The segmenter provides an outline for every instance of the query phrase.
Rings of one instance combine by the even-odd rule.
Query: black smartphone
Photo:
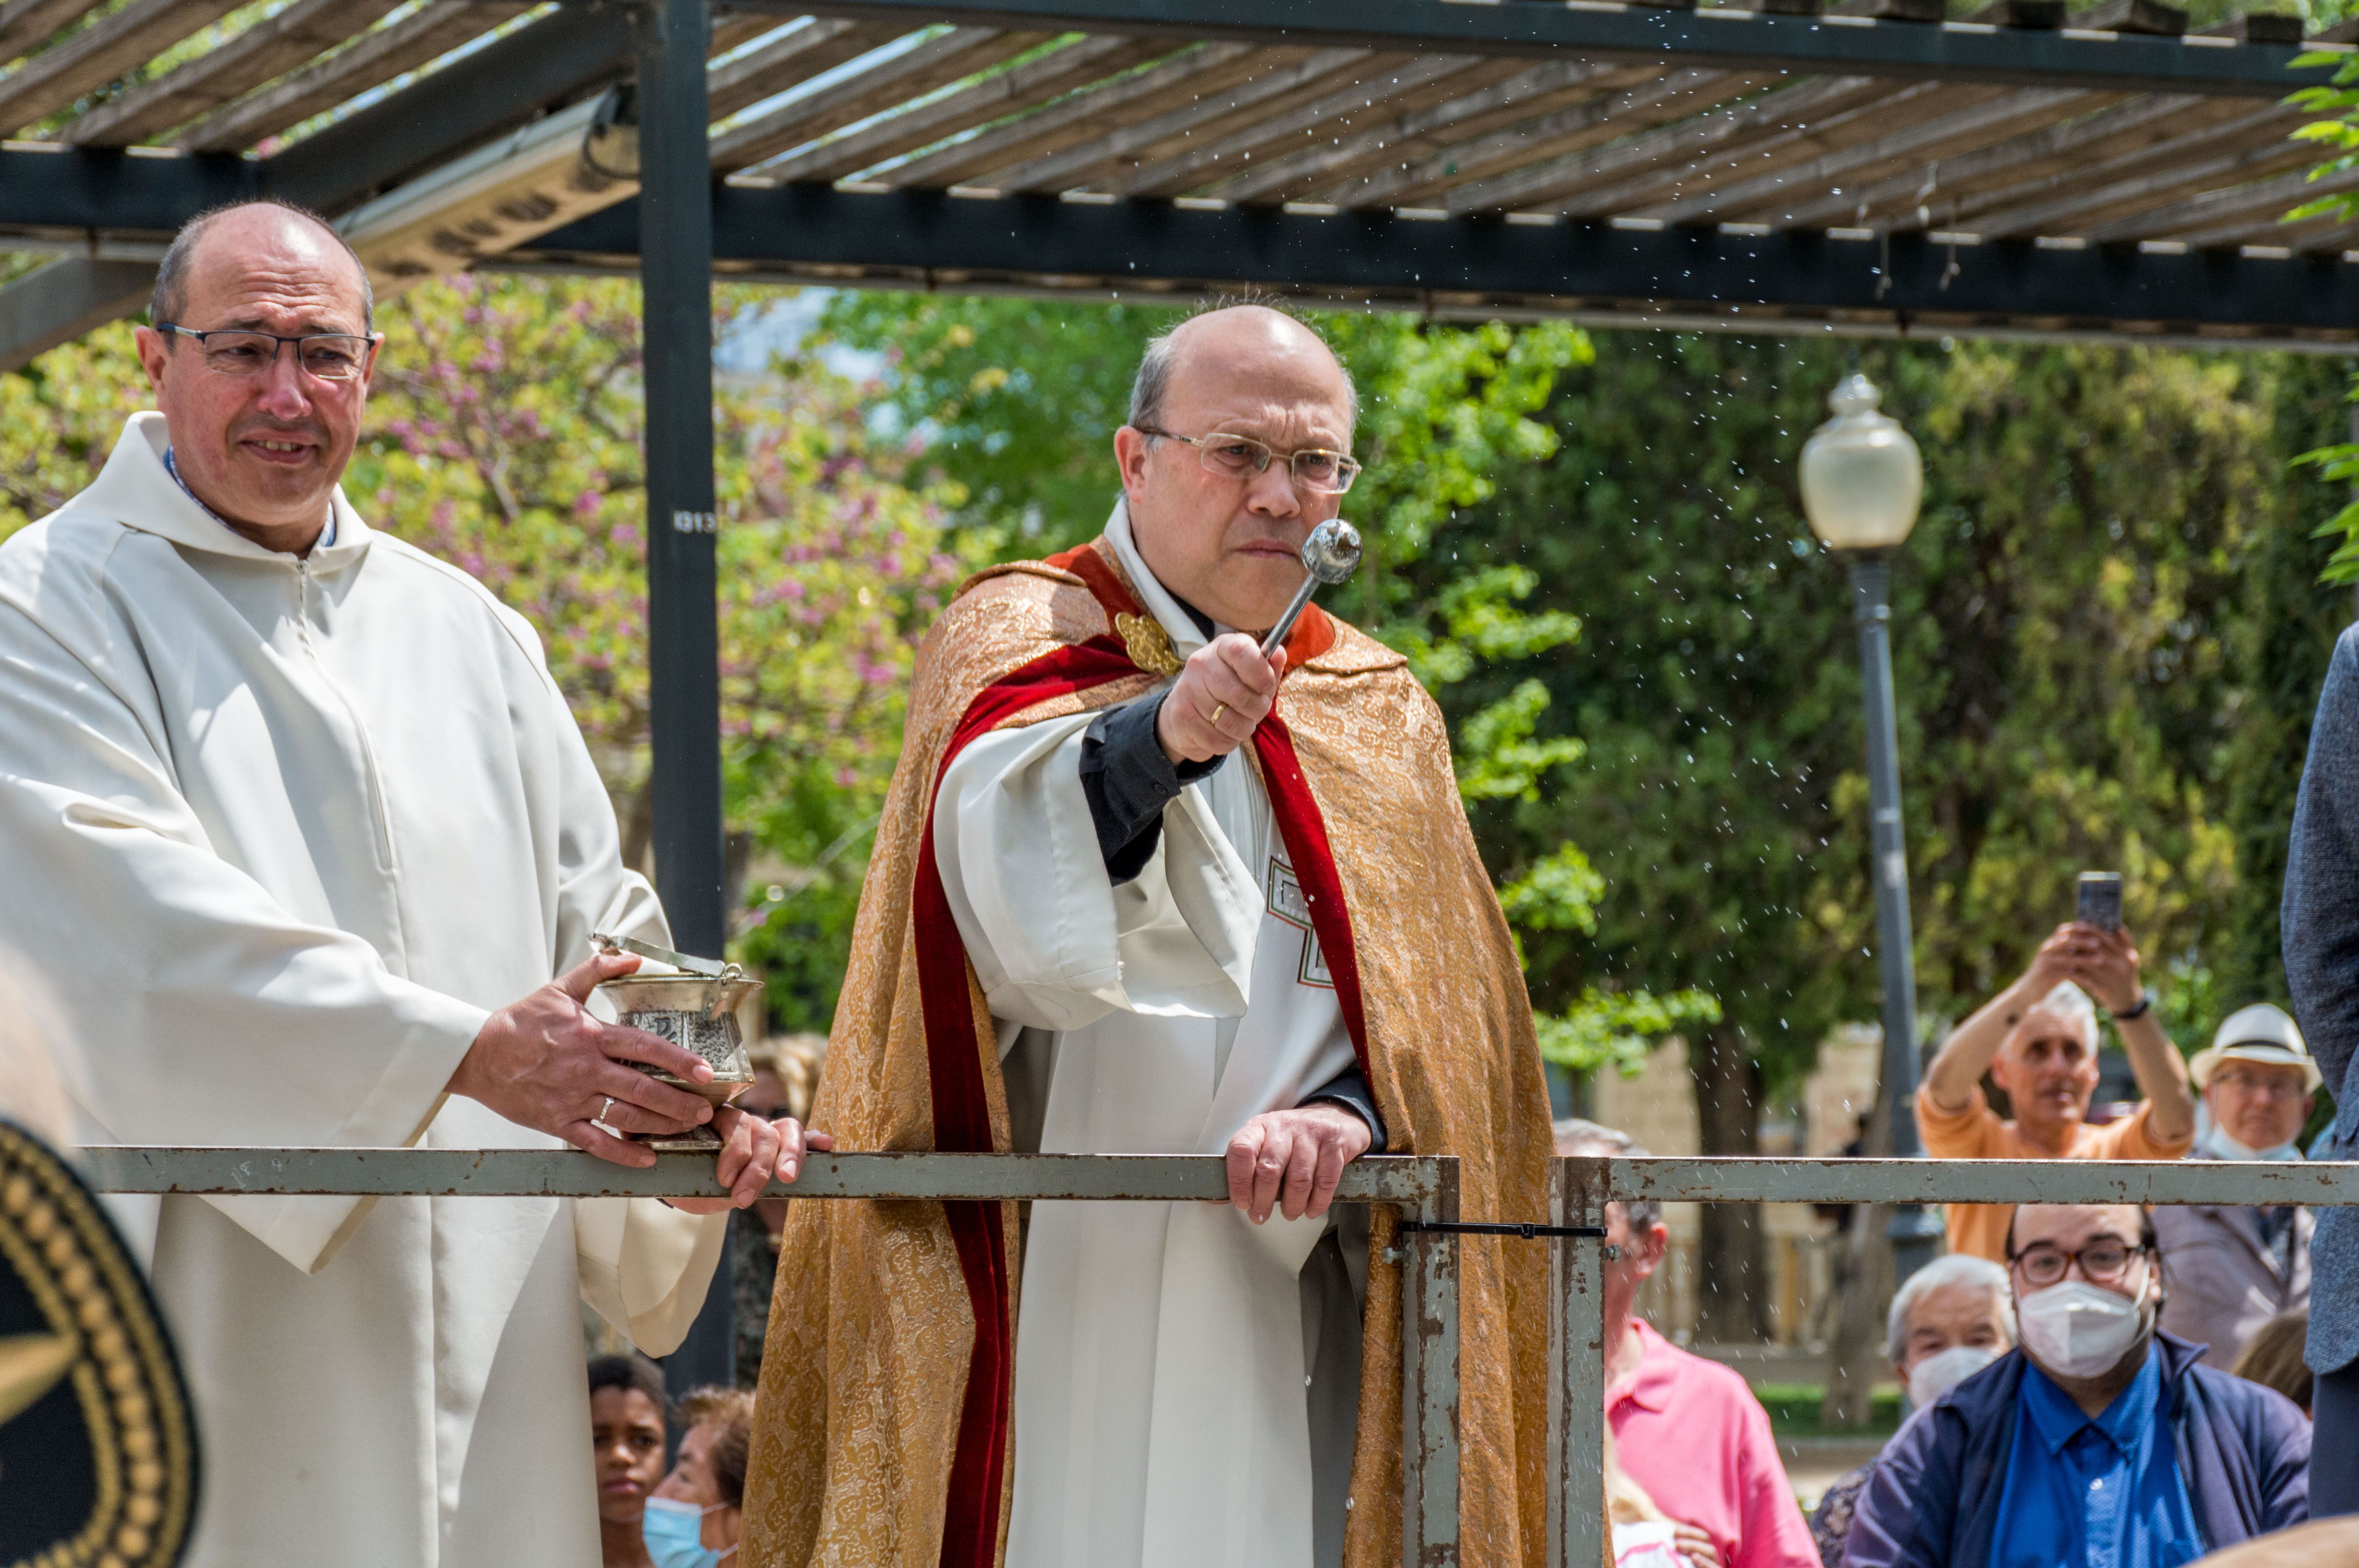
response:
[[[2122,921],[2122,875],[2116,871],[2084,871],[2078,877],[2076,921],[2111,932],[2119,931]]]

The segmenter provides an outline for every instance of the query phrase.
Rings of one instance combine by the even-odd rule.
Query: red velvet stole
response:
[[[1027,708],[1142,673],[1116,636],[1103,634],[1051,651],[1006,676],[974,697],[942,752],[920,846],[912,907],[933,1112],[934,1146],[937,1151],[984,1152],[995,1148],[984,1073],[984,1053],[997,1047],[977,1031],[968,963],[934,856],[933,814],[941,778],[966,745]],[[949,1486],[940,1568],[996,1568],[1003,1487],[1011,1440],[1013,1379],[1012,1281],[999,1204],[966,1200],[943,1205],[975,1320],[975,1335]],[[1351,925],[1321,815],[1299,765],[1289,732],[1274,708],[1255,731],[1254,741],[1276,821],[1303,892],[1363,1073],[1368,1062],[1361,985]],[[1087,546],[1048,562],[1082,578],[1111,617],[1145,612],[1117,575]],[[1289,666],[1332,645],[1332,623],[1313,604],[1288,637]]]

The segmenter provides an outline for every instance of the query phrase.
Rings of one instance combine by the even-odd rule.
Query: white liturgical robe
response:
[[[1135,881],[1114,887],[1103,859],[1078,767],[1087,712],[979,737],[945,770],[935,811],[936,856],[950,904],[1008,1054],[1022,1036],[1049,1067],[1038,1147],[1045,1152],[1216,1153],[1256,1114],[1293,1106],[1353,1064],[1353,1050],[1259,776],[1243,752],[1166,806],[1158,849]],[[1042,1203],[1032,1205],[1019,1296],[1014,1411],[1014,1496],[1006,1563],[1035,1568],[1310,1568],[1314,1543],[1304,1312],[1297,1278],[1329,1221],[1273,1217],[1258,1228],[1232,1208],[1201,1204]],[[1106,532],[1125,570],[1184,659],[1207,639],[1145,566],[1119,509]]]
[[[613,809],[528,625],[462,572],[367,526],[337,492],[334,541],[302,558],[262,549],[212,520],[166,472],[162,416],[136,416],[92,487],[0,548],[0,936],[58,1001],[88,1064],[87,1139],[122,1143],[556,1148],[559,1143],[442,1089],[489,1013],[586,957],[592,927],[668,940],[652,891],[621,866]],[[582,1568],[600,1556],[578,1301],[584,1299],[655,1354],[677,1345],[703,1297],[726,1227],[642,1199],[175,1197],[126,1201],[198,1403],[205,1482],[190,1568]]]

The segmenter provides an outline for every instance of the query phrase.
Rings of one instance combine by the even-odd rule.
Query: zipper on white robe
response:
[[[370,813],[380,868],[389,879],[397,875],[386,795],[374,749],[357,708],[326,668],[312,636],[309,615],[309,597],[311,581],[309,558],[298,558],[295,563],[299,589],[298,631],[300,643],[320,680],[341,707],[359,753],[369,795]],[[397,888],[391,909],[397,934],[403,919]]]

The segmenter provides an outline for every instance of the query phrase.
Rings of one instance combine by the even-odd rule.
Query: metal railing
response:
[[[1644,1157],[1554,1160],[1548,1216],[1497,1217],[1568,1227],[1602,1229],[1608,1201],[1864,1203],[2033,1203],[2359,1206],[2359,1162],[1800,1160]],[[628,1170],[572,1151],[497,1151],[94,1147],[82,1152],[94,1187],[126,1194],[651,1196],[721,1196],[708,1156],[670,1154],[647,1170]],[[1404,1231],[1393,1258],[1403,1264],[1403,1562],[1407,1568],[1453,1568],[1459,1561],[1459,1232],[1440,1227],[1459,1222],[1458,1161],[1453,1157],[1375,1156],[1346,1167],[1337,1202],[1393,1205],[1418,1226]],[[886,1153],[810,1153],[796,1184],[771,1187],[771,1196],[814,1199],[1220,1201],[1226,1197],[1225,1162],[1218,1156]],[[1548,1476],[1549,1568],[1589,1568],[1603,1558],[1603,1371],[1602,1275],[1606,1242],[1596,1236],[1497,1238],[1499,1247],[1551,1246]]]

